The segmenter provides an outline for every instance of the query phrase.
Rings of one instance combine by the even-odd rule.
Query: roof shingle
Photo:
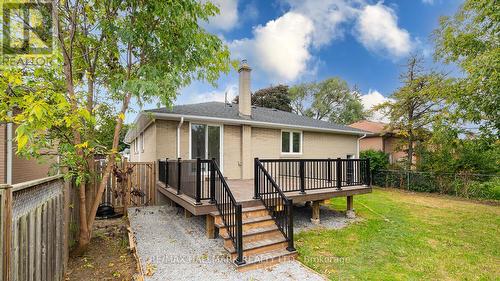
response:
[[[166,108],[147,110],[144,112],[159,113],[165,113],[181,115],[202,116],[236,120],[250,120],[260,122],[298,126],[337,130],[341,131],[363,133],[367,132],[359,129],[311,118],[288,112],[268,108],[252,106],[252,113],[250,119],[239,116],[238,105],[236,104],[226,104],[222,102],[207,102],[202,103],[181,105],[174,106],[170,109]]]

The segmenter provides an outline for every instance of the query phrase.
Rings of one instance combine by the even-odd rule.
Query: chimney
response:
[[[246,60],[242,60],[238,71],[239,73],[239,115],[243,117],[251,117],[251,100],[250,81],[250,77],[251,69]]]

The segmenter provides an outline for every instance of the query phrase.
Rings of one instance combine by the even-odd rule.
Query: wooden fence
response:
[[[106,187],[101,200],[101,203],[111,204],[117,213],[123,213],[125,193],[130,194],[128,206],[146,206],[155,204],[156,196],[155,186],[156,172],[156,162],[124,162],[119,164],[118,163],[118,168],[125,172],[129,167],[131,174],[127,175],[129,180],[125,183],[119,181],[115,175],[109,177]],[[105,160],[95,161],[95,168],[96,170],[94,182],[94,189],[92,192],[92,197],[96,194],[106,166]]]
[[[1,281],[48,280],[55,281],[64,280],[64,274],[70,249],[77,241],[79,221],[79,201],[78,188],[71,183],[63,180],[63,175],[59,175],[13,185],[0,185],[0,253],[4,253],[0,259]],[[122,168],[131,168],[130,180],[120,184],[115,176],[110,177],[102,201],[113,204],[118,212],[123,211],[124,203],[123,195],[118,190],[123,190],[129,193],[129,206],[155,205],[155,186],[156,168],[154,162],[132,162],[122,164]],[[104,165],[99,165],[100,169],[91,194],[87,197],[88,201],[93,201]]]
[[[2,280],[62,280],[67,261],[69,248],[68,242],[69,234],[68,227],[71,222],[70,197],[71,188],[69,184],[64,182],[62,176],[54,176],[46,178],[14,185],[13,186],[5,185],[0,186],[1,206],[1,232],[2,272]]]

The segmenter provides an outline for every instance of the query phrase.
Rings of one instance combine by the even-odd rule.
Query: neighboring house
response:
[[[47,158],[42,161],[35,159],[27,159],[16,156],[16,144],[14,140],[12,143],[12,148],[11,153],[9,153],[8,146],[8,135],[14,136],[15,128],[11,127],[10,134],[7,124],[0,124],[0,184],[14,184],[37,179],[47,177],[51,167],[51,164],[55,161],[54,156],[47,156]]]
[[[360,140],[360,151],[369,150],[374,150],[386,152],[389,156],[389,162],[392,164],[405,157],[406,157],[406,153],[403,151],[397,149],[398,143],[400,140],[394,133],[387,130],[388,124],[380,122],[369,121],[367,120],[361,120],[348,126],[359,129],[373,133],[373,134],[366,137]]]
[[[369,133],[362,130],[273,109],[251,106],[250,75],[251,69],[244,60],[239,69],[239,104],[228,104],[220,102],[208,102],[175,106],[171,107],[141,111],[125,138],[125,142],[131,144],[130,161],[154,161],[158,159],[171,158],[194,159],[198,157],[204,159],[216,158],[225,176],[231,179],[253,179],[254,158],[268,159],[289,158],[358,158],[358,140]]]

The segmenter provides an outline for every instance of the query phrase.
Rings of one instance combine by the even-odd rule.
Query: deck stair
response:
[[[262,202],[259,206],[243,208],[242,212],[243,248],[243,256],[245,260],[244,264],[236,266],[239,271],[244,271],[259,268],[264,268],[286,260],[294,259],[297,255],[296,251],[291,252],[286,249],[288,244],[286,239],[275,223],[273,219],[268,213]],[[219,213],[214,212],[210,214],[214,217],[215,225],[219,230],[219,234],[224,240],[224,248],[230,253],[233,260],[236,258],[237,254],[226,228]]]

